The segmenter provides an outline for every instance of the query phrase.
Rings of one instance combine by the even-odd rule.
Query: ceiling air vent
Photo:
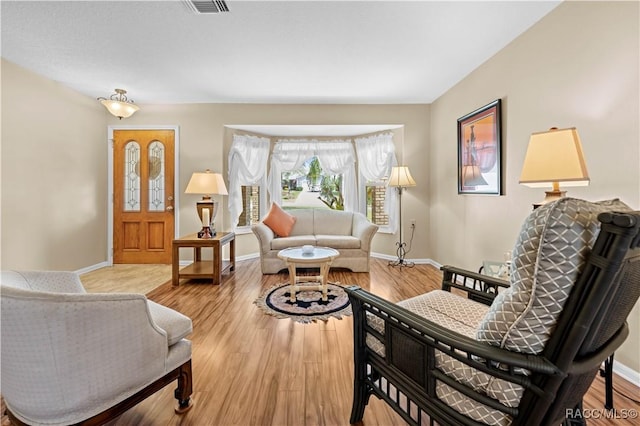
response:
[[[206,14],[222,12],[229,12],[229,9],[227,5],[225,0],[185,0],[188,6],[197,13],[202,14]]]

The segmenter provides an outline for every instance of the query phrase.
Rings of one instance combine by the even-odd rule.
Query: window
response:
[[[317,156],[313,156],[305,161],[301,168],[291,171],[281,172],[282,200],[283,209],[318,208],[344,210],[344,202],[342,194],[342,174],[334,175],[326,173],[323,169]]]
[[[272,201],[292,209],[292,198],[308,197],[307,203],[300,202],[300,207],[322,207],[322,203],[329,208],[351,211],[358,211],[358,195],[355,171],[355,155],[353,141],[337,139],[325,141],[312,139],[281,139],[276,142],[271,156],[270,169],[269,195]],[[308,190],[309,170],[314,171],[312,190],[318,190],[318,195]]]
[[[268,202],[276,202],[286,209],[307,208],[322,208],[362,212],[372,222],[380,226],[381,232],[396,232],[397,193],[385,185],[392,167],[397,164],[392,133],[387,132],[354,139],[311,139],[280,138],[272,145],[271,139],[255,136],[234,134],[229,156],[229,206],[232,228],[237,231],[247,230],[252,224],[257,223],[268,209]]]

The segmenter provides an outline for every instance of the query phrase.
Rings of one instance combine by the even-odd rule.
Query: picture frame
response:
[[[481,194],[502,195],[501,174],[502,161],[501,154],[501,99],[498,99],[472,112],[461,117],[457,121],[458,173],[458,194]]]

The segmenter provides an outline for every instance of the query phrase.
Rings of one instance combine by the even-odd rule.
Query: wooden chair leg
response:
[[[178,385],[174,393],[175,398],[178,400],[178,405],[174,411],[178,414],[182,414],[189,410],[193,405],[191,401],[192,387],[192,371],[191,360],[190,360],[179,368]]]

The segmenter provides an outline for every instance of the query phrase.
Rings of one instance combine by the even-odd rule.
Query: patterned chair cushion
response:
[[[478,323],[483,319],[489,307],[443,290],[436,290],[415,297],[398,302],[397,305],[402,307],[426,319],[471,338],[475,338]],[[367,334],[365,343],[380,356],[385,357],[385,349],[384,344],[371,334]],[[373,314],[367,312],[367,323],[375,330],[384,336],[384,320]]]
[[[595,203],[571,198],[564,198],[542,206],[531,213],[523,225],[515,246],[510,279],[511,287],[497,296],[478,329],[477,340],[518,352],[538,354],[542,351],[552,332],[573,285],[584,265],[588,254],[599,232],[598,214],[605,211],[630,211],[629,207],[617,199]]]

